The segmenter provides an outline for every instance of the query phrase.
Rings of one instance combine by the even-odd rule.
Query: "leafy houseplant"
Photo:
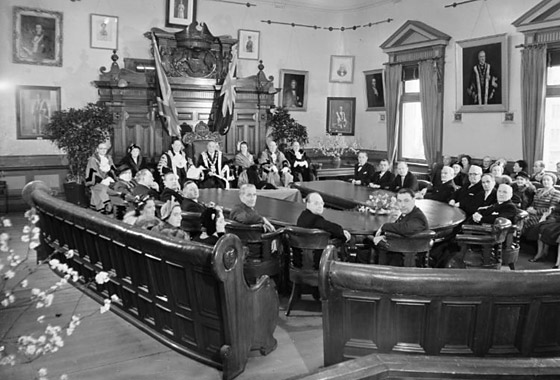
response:
[[[69,163],[69,174],[66,179],[68,183],[64,184],[67,200],[83,206],[87,206],[84,184],[86,167],[89,158],[95,151],[99,144],[106,141],[111,137],[113,130],[113,116],[105,106],[88,103],[85,107],[77,109],[72,108],[55,112],[52,116],[49,123],[46,127],[45,134],[48,139],[60,149],[65,152]]]
[[[266,124],[267,128],[272,128],[271,137],[278,143],[280,150],[284,150],[287,145],[297,141],[301,144],[305,144],[309,142],[307,128],[294,120],[286,109],[282,107],[271,109],[270,115],[269,113]]]
[[[46,128],[45,134],[47,139],[51,140],[58,148],[65,152],[69,163],[69,169],[70,173],[66,180],[69,182],[83,183],[85,179],[85,171],[89,157],[93,154],[99,144],[106,141],[110,138],[113,131],[113,119],[112,115],[106,107],[98,105],[89,102],[85,107],[78,109],[72,108],[55,112]]]

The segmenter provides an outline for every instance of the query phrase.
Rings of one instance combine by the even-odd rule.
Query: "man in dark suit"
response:
[[[169,172],[164,175],[163,180],[164,188],[161,193],[160,198],[161,201],[166,202],[172,199],[172,198],[180,204],[182,203],[183,199],[183,195],[179,191],[180,187],[177,175],[176,176],[173,172]]]
[[[256,204],[257,198],[256,187],[251,184],[243,184],[239,190],[239,194],[240,202],[232,208],[229,217],[233,220],[245,224],[262,224],[265,232],[270,232],[275,231],[275,227],[265,218],[258,213],[254,208]]]
[[[434,185],[431,192],[427,194],[427,187],[421,190],[420,193],[423,195],[424,199],[430,199],[442,202],[447,203],[451,200],[457,188],[453,181],[454,175],[454,170],[449,166],[444,166],[441,170],[441,184],[437,185]]]
[[[480,166],[475,165],[471,165],[469,169],[468,179],[470,184],[468,186],[464,186],[457,190],[449,202],[450,205],[461,208],[467,215],[469,217],[476,212],[478,207],[476,198],[477,194],[483,191],[481,183],[482,169]]]
[[[181,204],[181,210],[188,212],[195,212],[200,213],[204,212],[207,208],[204,204],[198,202],[199,195],[199,191],[198,187],[195,182],[191,181],[187,181],[183,189],[183,200]]]
[[[401,160],[397,165],[397,174],[390,188],[391,191],[396,192],[403,188],[407,188],[412,190],[414,192],[418,191],[418,184],[416,176],[413,173],[409,172],[407,163]]]
[[[354,185],[368,186],[372,180],[375,172],[374,166],[368,162],[368,157],[366,152],[362,151],[358,153],[358,162],[355,166],[354,177],[351,181]]]
[[[136,185],[132,191],[132,195],[141,197],[146,194],[155,199],[159,199],[159,185],[154,180],[152,173],[147,169],[142,169],[136,174],[135,179]]]
[[[513,193],[512,187],[507,184],[502,184],[498,186],[497,195],[497,202],[490,206],[480,207],[472,216],[472,220],[476,223],[485,223],[492,224],[499,217],[507,218],[514,223],[518,210],[511,200]]]
[[[375,172],[373,176],[372,180],[369,186],[373,188],[378,189],[388,190],[391,186],[394,180],[394,174],[389,171],[389,164],[388,160],[384,159],[379,162],[379,171]]]
[[[376,249],[384,250],[387,242],[384,233],[391,232],[403,236],[410,236],[429,229],[429,225],[426,217],[422,211],[415,204],[415,194],[413,190],[409,188],[402,188],[397,193],[397,204],[400,214],[394,222],[383,224],[378,230],[372,240]],[[385,264],[402,266],[402,255],[395,252],[387,252],[387,263],[381,262],[379,264]]]
[[[324,202],[321,196],[317,193],[313,192],[306,197],[306,210],[302,211],[297,221],[297,226],[305,228],[315,228],[323,230],[331,234],[331,238],[338,239],[343,242],[349,241],[351,237],[350,233],[342,228],[342,226],[327,220],[322,216],[324,209]],[[302,264],[301,252],[293,252],[293,265],[300,268]],[[321,249],[314,253],[314,267],[318,268],[322,252]]]
[[[380,91],[378,83],[376,78],[372,76],[370,82],[368,87],[367,85],[367,93],[368,107],[384,107],[385,104],[384,99],[384,95],[382,91]]]

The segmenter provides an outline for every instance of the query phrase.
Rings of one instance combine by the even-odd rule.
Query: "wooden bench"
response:
[[[222,370],[224,379],[231,379],[243,372],[250,350],[259,350],[264,356],[276,348],[277,343],[273,336],[279,312],[278,296],[272,281],[266,276],[249,288],[243,274],[243,250],[239,238],[229,234],[222,237],[214,247],[163,237],[153,232],[139,229],[52,197],[44,182],[34,181],[25,186],[23,195],[28,204],[35,206],[39,213],[43,247],[54,253],[54,257],[78,271],[87,287],[81,287],[87,294],[100,303],[115,293],[121,301],[113,302],[111,310],[145,332],[177,351],[194,359]],[[110,274],[110,281],[101,285],[91,281],[101,270]],[[76,252],[70,260],[64,255],[71,249]]]
[[[324,365],[328,366],[361,356],[383,353],[403,353],[421,355],[496,357],[551,357],[560,355],[560,271],[499,271],[491,272],[481,269],[465,270],[389,267],[346,263],[333,260],[334,250],[327,246],[320,263],[319,284],[323,308]]]

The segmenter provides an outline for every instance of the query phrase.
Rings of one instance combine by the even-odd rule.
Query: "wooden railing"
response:
[[[44,245],[57,252],[56,257],[78,271],[88,285],[84,291],[100,303],[115,293],[121,301],[112,304],[111,310],[150,335],[181,353],[222,370],[224,379],[232,379],[243,371],[250,350],[260,350],[261,354],[266,354],[275,349],[277,344],[273,336],[278,316],[278,297],[274,285],[268,277],[263,277],[252,287],[247,286],[243,273],[243,251],[240,240],[234,235],[226,235],[219,240],[215,247],[163,237],[149,231],[139,229],[52,197],[47,186],[39,181],[28,183],[23,191],[24,199],[38,210]],[[109,272],[110,281],[101,285],[89,281],[102,271]],[[68,260],[65,254],[72,248],[76,254]]]
[[[323,305],[324,353],[325,366],[362,356],[378,353],[410,353],[422,355],[444,355],[490,357],[548,357],[560,355],[560,271],[502,271],[404,268],[353,264],[333,261],[334,250],[326,248],[321,261],[319,281]]]

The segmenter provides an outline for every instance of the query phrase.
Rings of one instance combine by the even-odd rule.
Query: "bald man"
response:
[[[207,150],[201,153],[198,159],[198,166],[204,169],[204,178],[200,185],[201,188],[227,188],[227,179],[229,172],[229,168],[225,161],[227,161],[223,154],[218,148],[218,144],[214,141],[210,141],[207,145]]]
[[[502,184],[498,186],[497,195],[497,202],[490,206],[484,207],[480,207],[472,216],[472,220],[476,223],[485,223],[492,224],[499,217],[507,218],[513,223],[517,214],[518,210],[514,203],[511,200],[513,193],[512,187],[507,184]]]
[[[441,184],[433,186],[432,193],[426,194],[428,188],[423,188],[421,192],[425,199],[430,199],[442,202],[448,203],[452,199],[453,195],[457,188],[453,180],[454,178],[454,170],[449,166],[444,166],[441,170]]]
[[[416,176],[412,173],[409,170],[407,163],[401,160],[397,165],[397,174],[390,188],[391,191],[396,192],[403,188],[408,188],[415,192],[418,191],[418,182]]]
[[[463,186],[454,193],[453,198],[449,202],[449,204],[455,207],[460,207],[469,217],[476,211],[479,206],[476,198],[477,194],[483,191],[481,183],[482,171],[482,167],[475,165],[470,165],[468,177],[469,182],[469,186]]]
[[[323,230],[331,234],[331,238],[339,239],[343,242],[349,241],[351,237],[350,233],[342,228],[340,225],[326,220],[322,215],[324,211],[324,202],[320,194],[316,193],[310,193],[306,198],[306,210],[302,211],[297,221],[297,226],[305,228],[314,228]],[[314,268],[318,268],[322,252],[323,251],[319,250],[314,253]],[[301,251],[298,255],[294,255],[293,260],[294,266],[301,267]]]

